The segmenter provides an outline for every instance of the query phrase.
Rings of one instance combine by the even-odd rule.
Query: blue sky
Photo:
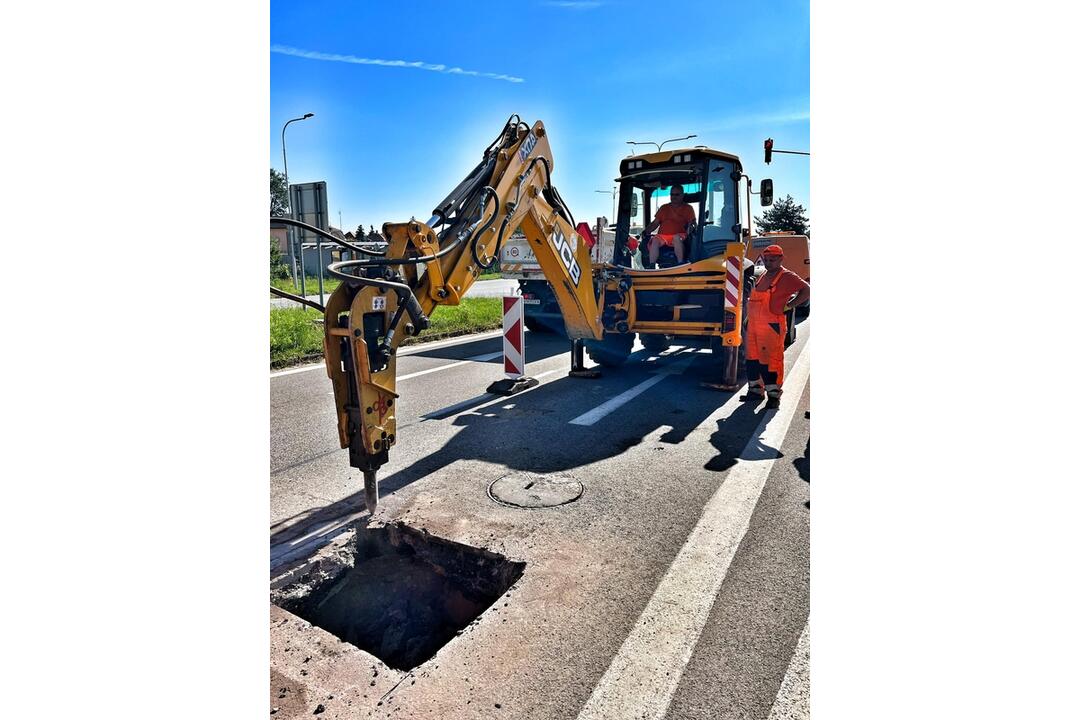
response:
[[[611,214],[611,195],[595,192],[612,189],[620,159],[631,153],[627,140],[656,141],[697,133],[687,144],[702,144],[739,155],[751,178],[773,177],[777,196],[791,195],[806,207],[813,225],[807,157],[777,154],[770,166],[764,166],[762,142],[771,135],[780,149],[809,150],[809,2],[743,3],[689,0],[670,4],[638,0],[471,2],[274,1],[271,5],[270,52],[270,166],[282,170],[281,128],[286,121],[312,111],[314,118],[290,124],[286,135],[290,182],[327,181],[331,223],[345,228],[428,217],[433,206],[465,176],[513,112],[529,123],[541,119],[549,130],[554,158],[553,181],[578,221]]]

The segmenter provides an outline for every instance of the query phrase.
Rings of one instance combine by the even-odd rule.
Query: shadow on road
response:
[[[475,355],[501,351],[502,347],[502,336],[495,336],[460,344],[411,352],[409,356],[456,360],[461,360]],[[569,342],[566,338],[550,334],[526,332],[525,337],[526,362],[538,361],[563,353],[569,352]]]
[[[729,417],[717,420],[717,430],[710,438],[710,442],[719,453],[704,464],[704,469],[717,472],[723,472],[734,466],[746,448],[752,433],[760,421],[764,403],[742,403]],[[774,453],[780,457],[784,456],[776,449],[757,442],[749,451],[749,460],[770,457]]]
[[[388,476],[380,478],[380,495],[385,497],[460,460],[478,459],[513,470],[546,473],[565,472],[619,455],[662,427],[668,428],[658,439],[664,445],[679,446],[709,415],[731,398],[732,393],[700,390],[699,383],[705,379],[716,380],[711,354],[701,353],[683,373],[671,375],[648,391],[648,412],[613,412],[591,426],[568,425],[569,421],[588,409],[566,399],[579,397],[589,380],[566,377],[546,383],[528,392],[506,398],[484,395],[463,402],[458,408],[482,406],[455,416],[452,424],[464,428],[437,451]],[[706,463],[707,470],[728,470],[746,446],[761,417],[761,409],[742,405],[728,418],[720,421],[711,442],[721,453]],[[274,526],[270,542],[275,545],[338,519],[364,512],[362,489],[329,506],[282,521]],[[649,359],[605,374],[618,380],[617,388],[633,386],[680,357],[676,355]],[[562,341],[554,341],[552,354],[566,351]],[[762,448],[761,454],[775,452],[772,448]],[[528,420],[528,437],[521,436]]]

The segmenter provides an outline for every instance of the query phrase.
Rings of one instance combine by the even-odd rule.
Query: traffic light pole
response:
[[[770,165],[773,153],[792,154],[809,156],[810,152],[778,150],[773,148],[773,138],[769,138],[764,141],[765,164]]]

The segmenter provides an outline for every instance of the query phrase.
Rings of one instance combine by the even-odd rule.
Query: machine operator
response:
[[[692,206],[684,202],[684,189],[682,185],[671,185],[670,194],[671,201],[658,209],[654,219],[643,231],[644,236],[659,228],[659,232],[649,241],[649,264],[655,266],[657,261],[661,245],[666,245],[673,248],[677,261],[681,264],[685,262],[687,229],[689,224],[696,222],[696,216]]]

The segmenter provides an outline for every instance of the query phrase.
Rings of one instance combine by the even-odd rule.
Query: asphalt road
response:
[[[501,377],[500,336],[409,349],[398,359],[398,442],[381,472],[379,522],[399,521],[447,539],[494,551],[527,564],[512,592],[426,663],[407,674],[383,668],[391,680],[403,680],[391,696],[397,717],[438,718],[779,718],[808,716],[809,569],[809,320],[800,323],[798,341],[787,351],[787,391],[779,412],[739,403],[733,394],[702,389],[698,382],[716,377],[711,353],[675,346],[658,357],[638,348],[627,365],[596,380],[568,378],[569,354],[564,340],[533,333],[526,334],[527,373],[541,380],[538,388],[507,398],[485,394],[486,386]],[[330,382],[321,366],[271,375],[271,562],[276,568],[309,554],[353,521],[364,522],[362,478],[338,446]],[[526,510],[495,504],[486,493],[493,480],[524,472],[576,480],[586,487],[580,500],[560,507]],[[359,652],[336,662],[319,687],[346,698],[350,664],[371,660]],[[348,709],[328,706],[328,717],[363,717],[386,710],[357,692]],[[290,677],[288,654],[271,644],[275,679]]]

